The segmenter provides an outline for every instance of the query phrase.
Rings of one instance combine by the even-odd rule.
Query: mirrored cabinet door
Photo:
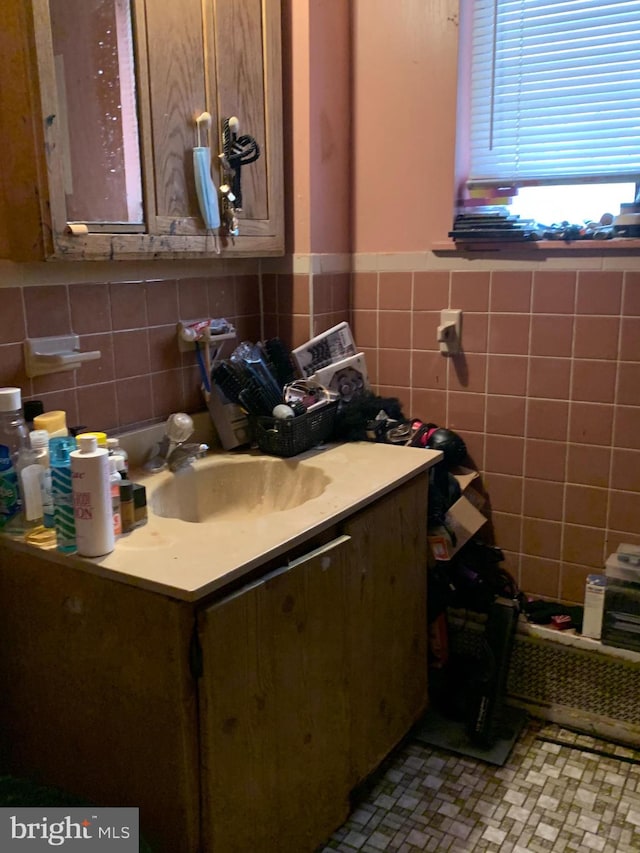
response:
[[[50,0],[50,20],[58,112],[63,151],[63,173],[66,209],[69,220],[93,224],[144,225],[142,177],[131,0]]]

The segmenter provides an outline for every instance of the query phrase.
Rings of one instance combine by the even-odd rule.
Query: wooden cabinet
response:
[[[339,524],[327,542],[215,600],[192,604],[115,582],[5,545],[0,547],[0,594],[6,615],[0,623],[0,676],[5,687],[0,708],[0,741],[7,771],[63,787],[100,804],[139,806],[143,833],[160,853],[312,853],[348,816],[350,793],[397,744],[426,708],[426,527],[427,473],[423,473]]]
[[[282,152],[281,0],[184,0],[178,4],[148,0],[8,0],[3,6],[3,27],[0,36],[0,71],[13,86],[3,86],[0,95],[0,130],[6,155],[0,221],[0,254],[14,260],[168,258],[266,256],[284,253],[284,200]],[[195,118],[206,111],[212,115],[211,137],[201,136],[201,145],[211,144],[214,186],[222,184],[218,158],[224,119],[238,117],[240,134],[253,136],[261,150],[259,159],[241,169],[243,207],[238,214],[239,234],[233,241],[222,232],[216,242],[201,218],[194,182],[193,149],[197,142]],[[100,10],[103,35],[96,35],[82,16],[94,7]],[[88,100],[80,105],[72,87],[80,79]],[[131,47],[132,81],[125,87],[127,51]],[[68,15],[63,26],[51,27],[54,11]],[[102,82],[109,75],[120,87],[119,98],[113,95],[114,84]],[[117,22],[126,9],[128,27]],[[95,60],[96,72],[89,76],[87,66]],[[103,38],[114,38],[113,51]],[[113,59],[114,50],[120,49],[117,64]],[[104,173],[102,185],[96,179]]]
[[[351,664],[348,654],[350,628],[347,586],[354,555],[350,537],[343,536],[202,612],[200,622],[204,669],[200,695],[203,726],[201,737],[205,834],[213,850],[294,853],[314,850],[343,819],[347,812],[351,777],[349,742],[351,717],[349,676]]]
[[[211,849],[234,853],[311,853],[348,817],[350,792],[379,765],[426,708],[426,481],[423,475],[344,522],[343,535],[203,611],[198,618],[204,668],[200,693],[201,719],[202,788],[206,838],[212,841]]]

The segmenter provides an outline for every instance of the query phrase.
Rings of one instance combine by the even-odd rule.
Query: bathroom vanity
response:
[[[442,457],[438,452],[365,443],[330,446],[285,461],[252,454],[213,454],[183,475],[165,472],[144,478],[150,506],[149,524],[120,539],[113,554],[93,560],[58,555],[0,536],[1,657],[3,700],[0,704],[0,733],[5,771],[64,789],[98,804],[139,806],[141,830],[158,853],[312,853],[348,816],[351,792],[374,770],[426,709],[426,528],[428,468]],[[265,478],[252,496],[248,492],[263,468]],[[185,495],[196,495],[187,507]]]

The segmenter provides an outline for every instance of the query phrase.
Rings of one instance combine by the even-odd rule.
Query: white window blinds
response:
[[[462,15],[472,14],[472,44],[470,94],[470,184],[566,183],[599,180],[635,180],[640,174],[640,0],[461,0]]]

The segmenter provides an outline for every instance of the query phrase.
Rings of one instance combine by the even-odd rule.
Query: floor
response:
[[[545,853],[561,851],[616,853],[638,853],[640,849],[640,752],[537,720],[529,720],[503,766],[499,767],[410,740],[387,760],[365,800],[359,802],[347,821],[317,853],[364,851],[362,853],[433,851],[455,853],[486,851],[505,853]]]

